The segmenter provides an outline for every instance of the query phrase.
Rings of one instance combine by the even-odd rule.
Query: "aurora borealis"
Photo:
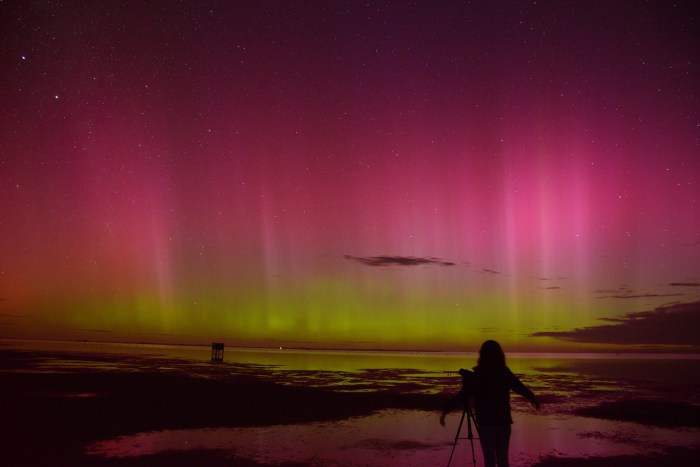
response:
[[[247,1],[113,1],[97,2],[0,2],[0,314],[0,337],[198,343],[221,339],[234,345],[471,350],[485,338],[497,338],[511,349],[542,350],[613,348],[618,341],[571,342],[555,338],[556,333],[643,317],[660,306],[700,302],[700,136],[697,8],[692,1],[531,2]],[[652,345],[690,344],[668,332]],[[689,305],[686,322],[697,323],[698,307]]]

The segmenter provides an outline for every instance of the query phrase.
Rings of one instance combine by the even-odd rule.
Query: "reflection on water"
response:
[[[458,413],[449,418],[446,428],[441,427],[435,412],[386,410],[371,416],[330,423],[319,423],[248,428],[216,428],[192,430],[168,430],[144,433],[96,443],[87,448],[88,455],[105,457],[133,457],[173,450],[206,449],[229,450],[242,457],[266,464],[296,462],[311,465],[383,465],[420,466],[447,463],[459,420]],[[544,456],[553,455],[572,457],[601,455],[644,454],[660,451],[670,446],[694,446],[700,430],[678,430],[653,428],[631,423],[603,421],[580,417],[542,416],[520,414],[515,420],[511,443],[511,459],[514,465],[531,466]],[[466,459],[471,448],[467,440],[460,440],[455,454]],[[478,463],[481,457],[478,441],[474,441]]]
[[[567,457],[648,453],[674,446],[697,446],[700,435],[696,422],[686,425],[693,428],[679,428],[678,417],[670,416],[672,428],[642,425],[642,417],[616,416],[636,423],[581,417],[592,413],[588,409],[607,408],[596,415],[611,419],[611,410],[631,410],[635,407],[651,408],[651,422],[660,421],[659,411],[668,409],[667,401],[682,402],[675,410],[695,410],[700,402],[699,380],[700,360],[697,356],[554,354],[509,354],[508,365],[542,398],[543,407],[536,415],[523,398],[514,397],[512,402],[515,420],[511,448],[514,465],[529,465],[546,455]],[[349,352],[252,349],[226,349],[224,364],[210,364],[210,347],[165,346],[65,343],[22,343],[11,345],[25,352],[16,361],[5,359],[0,366],[0,373],[71,373],[89,376],[96,373],[147,373],[158,380],[164,374],[229,381],[241,377],[301,388],[319,387],[341,392],[366,392],[388,394],[390,399],[397,395],[418,394],[444,401],[459,389],[460,379],[457,370],[475,365],[476,354]],[[99,457],[131,457],[177,450],[222,449],[261,463],[295,462],[320,465],[430,465],[446,463],[460,414],[452,414],[446,429],[439,426],[436,412],[427,412],[429,405],[411,406],[414,410],[393,410],[386,409],[367,416],[331,422],[250,427],[237,427],[234,419],[230,426],[201,429],[152,431],[91,443],[86,452]],[[98,393],[82,386],[70,387],[57,396],[75,401],[107,398],[110,390]],[[467,442],[461,442],[457,452],[466,457]]]
[[[225,363],[271,366],[284,370],[333,371],[354,372],[363,369],[414,369],[435,373],[456,372],[460,368],[470,368],[476,364],[477,352],[429,352],[351,351],[276,349],[254,349],[227,347],[224,355]],[[612,371],[613,375],[620,376],[619,371],[623,370],[626,376],[643,376],[652,379],[658,378],[663,368],[668,368],[667,361],[682,361],[700,369],[700,354],[623,354],[601,353],[508,353],[508,365],[515,373],[526,374],[554,371],[568,373],[580,373],[585,370]],[[103,354],[186,360],[191,363],[210,363],[211,348],[206,346],[50,341],[27,341],[7,339],[0,339],[0,344],[11,349],[79,354]],[[91,364],[91,359],[75,362],[76,366]],[[56,365],[65,366],[71,363],[63,359]],[[692,375],[682,371],[686,379]],[[644,368],[638,365],[643,360]],[[611,366],[611,362],[617,362],[616,366]]]

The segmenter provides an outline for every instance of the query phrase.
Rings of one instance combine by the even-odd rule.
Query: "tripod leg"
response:
[[[476,466],[476,460],[474,448],[474,444],[473,439],[474,439],[472,429],[472,422],[473,414],[470,412],[467,413],[468,427],[468,438],[470,442],[471,447],[472,459],[473,465]]]
[[[454,453],[455,448],[459,438],[459,436],[463,423],[466,412],[466,410],[464,410],[461,417],[455,437],[450,456],[448,462],[447,466],[449,467]]]

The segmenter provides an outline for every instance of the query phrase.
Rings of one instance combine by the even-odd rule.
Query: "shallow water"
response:
[[[315,423],[302,425],[282,425],[254,428],[216,428],[192,430],[168,430],[138,434],[93,444],[86,451],[91,455],[106,457],[130,457],[154,454],[169,450],[220,449],[234,451],[239,456],[263,463],[297,462],[312,465],[370,465],[423,466],[447,463],[459,422],[459,414],[453,414],[444,428],[439,425],[436,413],[423,411],[387,410],[368,417],[360,417],[338,422]],[[579,457],[599,455],[641,454],[661,451],[668,446],[692,446],[698,441],[698,430],[677,430],[652,428],[632,423],[604,421],[580,417],[542,416],[521,414],[517,419],[513,429],[510,452],[513,465],[529,466],[548,455]],[[464,465],[464,459],[471,459],[471,446],[468,440],[459,440],[455,450],[455,465]],[[476,438],[474,447],[477,463],[482,458]],[[461,436],[467,436],[465,423]]]
[[[654,410],[663,411],[665,401],[680,401],[690,408],[700,406],[700,358],[685,355],[510,354],[508,364],[541,399],[543,406],[537,413],[521,397],[513,396],[514,424],[510,450],[512,465],[530,466],[545,456],[574,457],[607,456],[626,454],[644,455],[677,446],[696,447],[700,445],[700,429],[694,427],[670,426],[653,426],[636,422],[632,413],[630,422],[580,416],[580,411],[603,404],[630,401],[650,401],[653,422]],[[9,366],[1,370],[43,373],[82,372],[172,372],[194,377],[225,378],[245,374],[260,380],[298,387],[316,387],[348,392],[382,392],[392,394],[431,394],[444,401],[460,387],[459,368],[474,366],[475,354],[350,352],[255,349],[226,349],[224,364],[211,364],[209,347],[147,346],[111,344],[3,342],[6,347],[39,352],[32,355],[31,366],[13,369]],[[249,427],[215,426],[203,429],[163,430],[131,434],[87,445],[85,453],[98,458],[122,457],[129,458],[167,452],[198,449],[231,451],[238,457],[265,463],[297,462],[312,465],[438,465],[447,463],[459,420],[459,413],[450,414],[445,429],[438,424],[438,413],[416,408],[412,410],[387,409],[365,416],[330,422]],[[465,458],[470,454],[469,442],[460,440],[455,455]],[[63,396],[72,398],[99,397],[94,393],[74,391]],[[480,450],[475,440],[476,457],[480,460]]]
[[[223,362],[271,366],[284,370],[335,371],[356,371],[364,369],[416,369],[427,372],[455,372],[460,368],[470,368],[476,364],[477,353],[473,352],[456,353],[450,352],[352,351],[245,348],[226,347]],[[626,367],[625,376],[654,380],[668,377],[658,372],[661,367],[677,374],[677,380],[684,381],[696,377],[696,372],[685,371],[685,367],[700,368],[700,354],[600,353],[508,353],[508,365],[516,373],[534,373],[555,371],[582,373],[597,366],[599,370],[612,369],[618,377],[619,368]],[[37,341],[0,339],[0,346],[12,349],[63,353],[114,354],[182,359],[192,363],[210,363],[211,348],[207,346],[86,342],[58,341]]]

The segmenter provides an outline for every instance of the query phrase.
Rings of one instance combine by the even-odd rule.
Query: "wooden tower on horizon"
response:
[[[223,362],[224,354],[224,343],[212,343],[212,350],[211,361],[214,362]]]

